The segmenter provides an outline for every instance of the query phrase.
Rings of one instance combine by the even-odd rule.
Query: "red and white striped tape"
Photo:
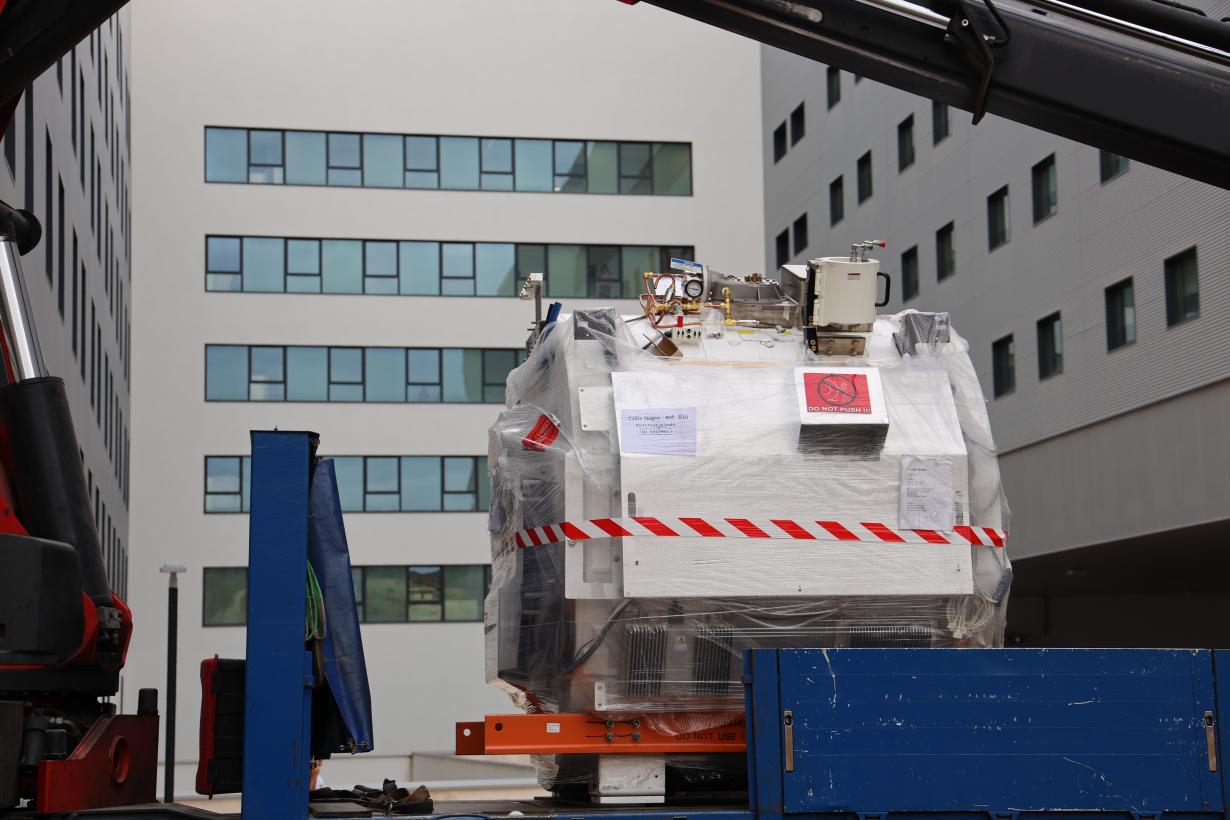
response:
[[[958,526],[951,531],[891,528],[879,522],[813,521],[785,519],[690,517],[639,517],[605,518],[541,526],[515,532],[514,539],[517,547],[521,549],[569,540],[574,541],[613,537],[694,537],[803,540],[919,544],[966,544],[975,546],[1004,547],[1006,534],[993,528]]]

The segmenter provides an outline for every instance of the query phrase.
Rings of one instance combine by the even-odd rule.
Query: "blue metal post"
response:
[[[311,656],[304,648],[310,462],[315,433],[254,431],[251,436],[252,448],[249,556],[242,820],[300,820],[308,815],[311,685]]]

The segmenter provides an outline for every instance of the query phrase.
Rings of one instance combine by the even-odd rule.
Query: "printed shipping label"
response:
[[[670,263],[671,269],[679,270],[687,273],[698,274],[703,274],[704,269],[702,264],[694,261],[677,258],[671,258]]]
[[[862,374],[844,373],[803,372],[803,378],[807,412],[818,413],[872,414],[872,410],[870,393],[866,376]]]
[[[951,531],[955,525],[955,506],[951,458],[927,458],[903,455],[901,462],[901,479],[899,525],[901,529],[913,529]]]
[[[622,453],[659,454],[696,456],[697,429],[696,424],[697,408],[681,408],[623,409],[620,413],[620,449]]]

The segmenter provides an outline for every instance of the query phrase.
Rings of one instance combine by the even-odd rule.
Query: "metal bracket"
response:
[[[964,60],[976,76],[975,91],[971,106],[973,124],[978,124],[985,114],[987,97],[994,69],[994,58],[987,38],[976,29],[966,0],[956,0],[957,13],[950,18],[944,38],[945,43],[956,47]]]
[[[793,718],[793,714],[791,710],[785,710],[783,713],[783,733],[784,755],[784,771],[788,773],[796,771],[795,770],[793,727],[794,723]]]
[[[1216,730],[1214,714],[1212,711],[1205,711],[1203,716],[1206,733],[1206,738],[1208,765],[1208,770],[1215,773],[1218,769],[1216,745]]]

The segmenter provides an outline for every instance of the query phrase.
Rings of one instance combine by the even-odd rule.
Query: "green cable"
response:
[[[318,640],[323,639],[325,632],[325,616],[323,595],[316,576],[310,563],[307,563],[307,570],[306,609],[305,622],[305,640]]]

